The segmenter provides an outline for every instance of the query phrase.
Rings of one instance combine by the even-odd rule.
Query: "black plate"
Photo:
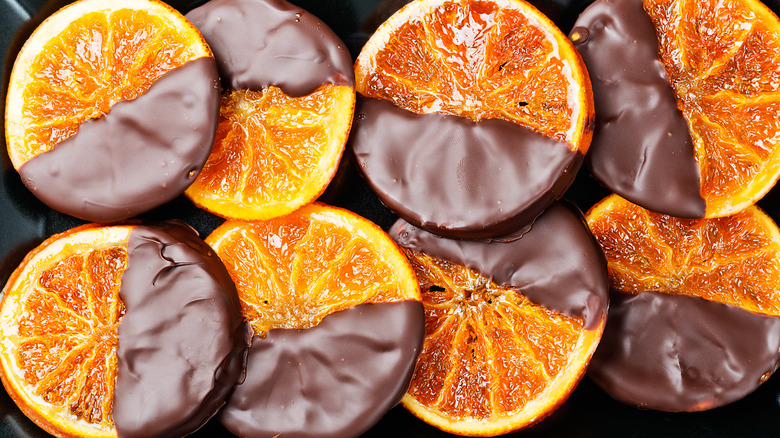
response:
[[[728,406],[701,413],[673,414],[639,410],[614,401],[597,387],[586,377],[562,406],[548,418],[532,428],[510,435],[528,437],[771,437],[780,436],[780,376],[776,375],[751,395]],[[51,210],[38,201],[22,184],[7,155],[3,133],[2,160],[3,179],[0,183],[0,285],[4,283],[26,253],[47,237],[83,222]],[[403,4],[406,0],[292,0],[297,4],[323,19],[348,45],[354,58],[377,25]],[[0,45],[2,49],[3,80],[0,95],[4,106],[6,90],[12,63],[21,46],[37,24],[67,2],[63,0],[0,0]],[[348,153],[335,179],[321,200],[350,209],[372,220],[387,230],[396,217],[380,203],[358,174]],[[364,437],[441,437],[450,436],[418,420],[401,407],[395,407]],[[196,208],[183,196],[143,216],[150,218],[179,218],[194,226],[204,237],[223,221]],[[5,391],[0,391],[0,438],[37,437],[49,436],[21,414]],[[577,16],[591,2],[574,0],[531,1],[567,33]],[[585,211],[608,193],[582,171],[566,196]],[[759,204],[777,221],[780,217],[780,189],[774,189]],[[213,420],[193,436],[201,438],[232,436],[217,423]],[[205,1],[174,0],[168,2],[184,13]],[[780,0],[769,3],[776,13],[780,10]]]

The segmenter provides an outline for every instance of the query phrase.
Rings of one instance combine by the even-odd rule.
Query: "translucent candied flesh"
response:
[[[325,85],[308,95],[294,98],[286,95],[278,88],[273,86],[263,91],[238,90],[223,94],[214,149],[192,190],[204,191],[210,197],[224,198],[237,205],[246,206],[294,202],[308,190],[321,191],[321,176],[332,170],[343,145],[342,137],[349,125],[344,126],[343,115],[352,112],[352,87]]]
[[[420,283],[426,312],[426,342],[408,394],[421,403],[461,418],[480,420],[516,411],[547,389],[551,383],[570,363],[570,359],[579,345],[584,323],[581,319],[554,312],[532,303],[517,291],[499,286],[466,267],[406,250]]]
[[[700,1],[644,0],[645,9],[649,14],[658,33],[660,53],[679,106],[689,123],[702,178],[702,194],[708,202],[732,202],[728,199],[736,195],[750,198],[756,192],[762,194],[773,184],[780,169],[780,72],[780,22],[762,5],[749,6],[750,1]],[[708,207],[707,216],[720,215]]]
[[[110,247],[74,254],[60,260],[42,272],[25,301],[17,317],[18,329],[13,341],[17,346],[17,365],[23,373],[24,381],[33,388],[32,392],[66,412],[90,423],[113,427],[111,416],[116,366],[117,329],[120,317],[124,314],[124,306],[118,295],[121,275],[126,265],[127,253],[124,247]]]
[[[575,97],[581,92],[572,72],[579,68],[563,57],[559,42],[523,11],[509,8],[499,8],[495,2],[470,1],[465,3],[446,2],[423,16],[408,20],[376,55],[375,64],[361,92],[368,96],[389,99],[402,108],[419,113],[439,112],[467,117],[471,119],[498,118],[514,122],[563,141],[571,141],[581,108]]]
[[[274,328],[292,328],[301,329],[315,326],[327,315],[362,303],[399,301],[411,298],[402,290],[393,267],[369,240],[352,225],[345,223],[312,220],[308,215],[294,214],[288,217],[260,222],[244,223],[221,238],[217,251],[225,263],[237,286],[244,313],[256,333],[261,335]]]
[[[776,227],[771,220],[754,207],[729,217],[700,220],[685,220],[651,212],[624,201],[607,213],[588,220],[589,224],[607,257],[611,286],[625,292],[634,293],[653,291],[696,296],[741,307],[755,312],[780,315],[780,292],[777,288],[777,280],[780,276],[780,243]]]

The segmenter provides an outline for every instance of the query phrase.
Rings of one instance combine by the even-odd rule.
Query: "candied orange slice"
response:
[[[245,316],[257,334],[262,335],[275,328],[308,328],[316,326],[326,315],[364,303],[394,302],[406,300],[421,300],[419,289],[413,272],[406,258],[393,241],[375,224],[349,211],[313,202],[288,215],[264,221],[249,222],[229,221],[217,228],[206,240],[224,262],[237,287]]]
[[[589,79],[581,58],[568,39],[549,19],[523,0],[416,0],[405,6],[381,25],[363,48],[355,63],[356,90],[366,96],[390,100],[399,107],[419,114],[442,113],[466,117],[475,121],[485,118],[496,118],[510,121],[570,144],[573,151],[587,152],[592,134],[593,102]]]
[[[409,390],[401,403],[415,415],[444,431],[467,436],[495,436],[529,426],[548,415],[564,401],[580,379],[601,337],[604,324],[603,318],[596,329],[586,329],[582,318],[565,315],[535,304],[512,288],[501,286],[465,266],[404,249],[411,262],[421,287],[426,314],[426,340]]]
[[[648,291],[694,296],[743,308],[750,311],[772,315],[780,315],[780,293],[777,288],[780,278],[780,231],[774,221],[757,207],[752,206],[729,217],[705,219],[680,219],[648,211],[615,195],[611,195],[592,208],[587,215],[588,224],[607,257],[611,287],[625,293],[637,293]]]
[[[77,132],[81,123],[110,112],[111,107],[118,102],[131,100],[146,92],[160,76],[190,60],[211,56],[211,51],[196,28],[173,8],[157,0],[81,0],[62,9],[45,20],[24,44],[14,64],[9,83],[6,106],[6,138],[9,155],[16,170],[33,157],[50,150]]]
[[[706,202],[706,217],[727,216],[753,204],[770,190],[780,176],[780,64],[780,21],[772,11],[758,0],[721,1],[665,0],[644,0],[644,5],[657,31],[661,58],[683,114],[688,122],[701,174],[701,193]]]
[[[262,91],[240,90],[223,94],[219,123],[213,150],[198,178],[184,193],[199,207],[226,218],[250,220],[262,220],[284,215],[316,199],[325,189],[336,173],[351,125],[355,102],[354,89],[350,86],[325,84],[312,93],[301,97],[289,97],[277,87],[271,86]]]
[[[119,296],[120,279],[127,262],[127,241],[131,226],[100,227],[86,225],[52,237],[30,253],[12,274],[4,290],[0,311],[0,376],[7,391],[24,413],[46,431],[58,436],[116,437],[116,432],[111,416],[117,365],[117,331],[119,320],[125,310]]]

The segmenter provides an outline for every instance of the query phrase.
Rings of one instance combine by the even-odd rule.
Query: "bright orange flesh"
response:
[[[702,185],[701,192],[706,202],[706,217],[724,216],[737,212],[758,200],[774,185],[780,175],[780,21],[767,7],[756,0],[715,1],[681,0],[644,0],[644,4],[658,32],[661,58],[667,69],[668,77],[678,99],[678,104],[689,124],[701,173]]]
[[[755,205],[729,217],[697,220],[684,220],[647,211],[613,194],[593,207],[587,216],[588,224],[606,254],[611,287],[629,293],[652,291],[701,297],[713,301],[725,303],[756,312],[780,316],[780,292],[777,287],[780,282],[780,231],[775,223]]]
[[[421,287],[426,315],[426,339],[410,388],[401,403],[411,412],[427,422],[447,432],[472,436],[493,436],[526,427],[545,417],[564,401],[580,379],[600,339],[604,320],[595,330],[584,330],[582,319],[563,315],[534,304],[515,290],[499,286],[468,268],[419,253],[407,252]]]
[[[126,245],[127,227],[116,227],[112,230],[87,225],[53,237],[31,252],[13,274],[6,285],[0,308],[0,374],[5,388],[23,412],[42,428],[57,436],[112,437],[116,434],[111,416],[117,365],[117,331],[119,320],[124,313],[124,306],[118,295],[121,276],[126,266],[127,254]]]
[[[286,214],[317,198],[335,175],[351,125],[355,99],[354,88],[347,86],[323,85],[310,95],[294,98],[287,96],[278,88],[273,86],[261,91],[240,90],[227,93],[223,96],[214,148],[204,168],[196,181],[185,193],[197,205],[223,217],[248,220],[268,219]]]
[[[206,239],[226,265],[237,287],[244,313],[257,334],[263,335],[269,330],[276,328],[307,328],[317,325],[326,315],[364,303],[389,302],[421,299],[418,285],[406,259],[391,239],[378,227],[365,219],[345,210],[314,203],[306,206],[289,215],[267,221],[249,222],[229,221],[220,226]]]
[[[81,123],[107,114],[116,102],[131,100],[142,94],[164,73],[192,59],[211,55],[210,50],[194,27],[172,8],[155,0],[82,0],[63,9],[43,22],[24,45],[16,61],[10,80],[6,113],[7,144],[12,161],[17,169],[32,157],[52,149],[55,145],[76,133]]]
[[[418,113],[438,112],[462,116],[477,121],[484,118],[498,118],[514,122],[571,144],[574,150],[587,151],[590,142],[593,105],[590,84],[584,65],[570,42],[547,17],[522,0],[415,0],[396,13],[378,29],[364,47],[355,64],[357,90],[367,96],[391,100],[399,107]]]

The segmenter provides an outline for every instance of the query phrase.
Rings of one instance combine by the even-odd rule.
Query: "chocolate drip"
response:
[[[301,330],[279,329],[269,331],[264,339],[255,335],[248,357],[246,381],[238,386],[219,415],[220,421],[232,432],[245,437],[328,438],[356,437],[369,429],[392,407],[398,402],[407,389],[424,340],[424,311],[421,302],[407,301],[394,303],[364,304],[329,315],[313,328]]]
[[[596,125],[588,159],[588,164],[594,176],[609,189],[635,203],[651,210],[679,217],[698,218],[705,216],[705,202],[700,193],[700,171],[694,155],[694,149],[687,123],[677,106],[677,101],[660,60],[657,36],[649,16],[645,13],[640,0],[599,0],[591,5],[580,15],[570,35],[587,66],[593,87],[596,118]]]
[[[605,258],[600,248],[593,238],[580,212],[569,203],[559,202],[551,206],[535,220],[531,228],[524,234],[518,233],[507,237],[507,241],[470,241],[441,238],[400,220],[390,229],[389,234],[403,247],[471,268],[499,285],[513,288],[535,303],[550,309],[572,316],[584,318],[586,328],[591,329],[597,327],[606,312],[608,283]]]
[[[226,87],[234,90],[249,89],[259,91],[271,85],[277,86],[289,96],[301,96],[309,94],[323,84],[346,85],[354,87],[354,74],[350,55],[344,44],[328,26],[310,13],[283,0],[212,0],[204,5],[189,12],[186,16],[201,32],[215,54],[220,74],[225,82]]]
[[[212,250],[189,228],[181,223],[169,222],[157,227],[135,226],[129,234],[127,267],[122,277],[119,294],[127,309],[118,327],[118,367],[113,410],[113,417],[119,437],[170,437],[187,435],[203,425],[224,403],[227,396],[244,375],[246,353],[250,342],[251,329],[242,316],[236,290],[225,268]]]
[[[116,103],[103,117],[83,123],[76,134],[57,145],[52,150],[36,156],[23,165],[19,171],[25,185],[42,201],[56,210],[88,221],[107,222],[129,218],[168,202],[182,193],[196,178],[210,153],[215,135],[220,98],[218,75],[213,58],[201,58],[189,62],[164,74],[143,94],[134,100]]]
[[[503,120],[489,119],[476,123],[464,118],[439,114],[418,115],[399,108],[388,101],[358,96],[358,104],[350,142],[360,169],[383,203],[400,216],[417,226],[444,236],[458,238],[485,238],[510,233],[527,225],[552,202],[560,197],[573,181],[584,157],[567,144]]]
[[[707,301],[701,298],[650,292],[633,295],[612,291],[608,322],[600,344],[590,364],[588,374],[602,388],[612,396],[629,404],[646,408],[672,412],[702,410],[721,406],[739,399],[752,392],[776,369],[780,353],[780,318],[753,313],[725,304]]]

